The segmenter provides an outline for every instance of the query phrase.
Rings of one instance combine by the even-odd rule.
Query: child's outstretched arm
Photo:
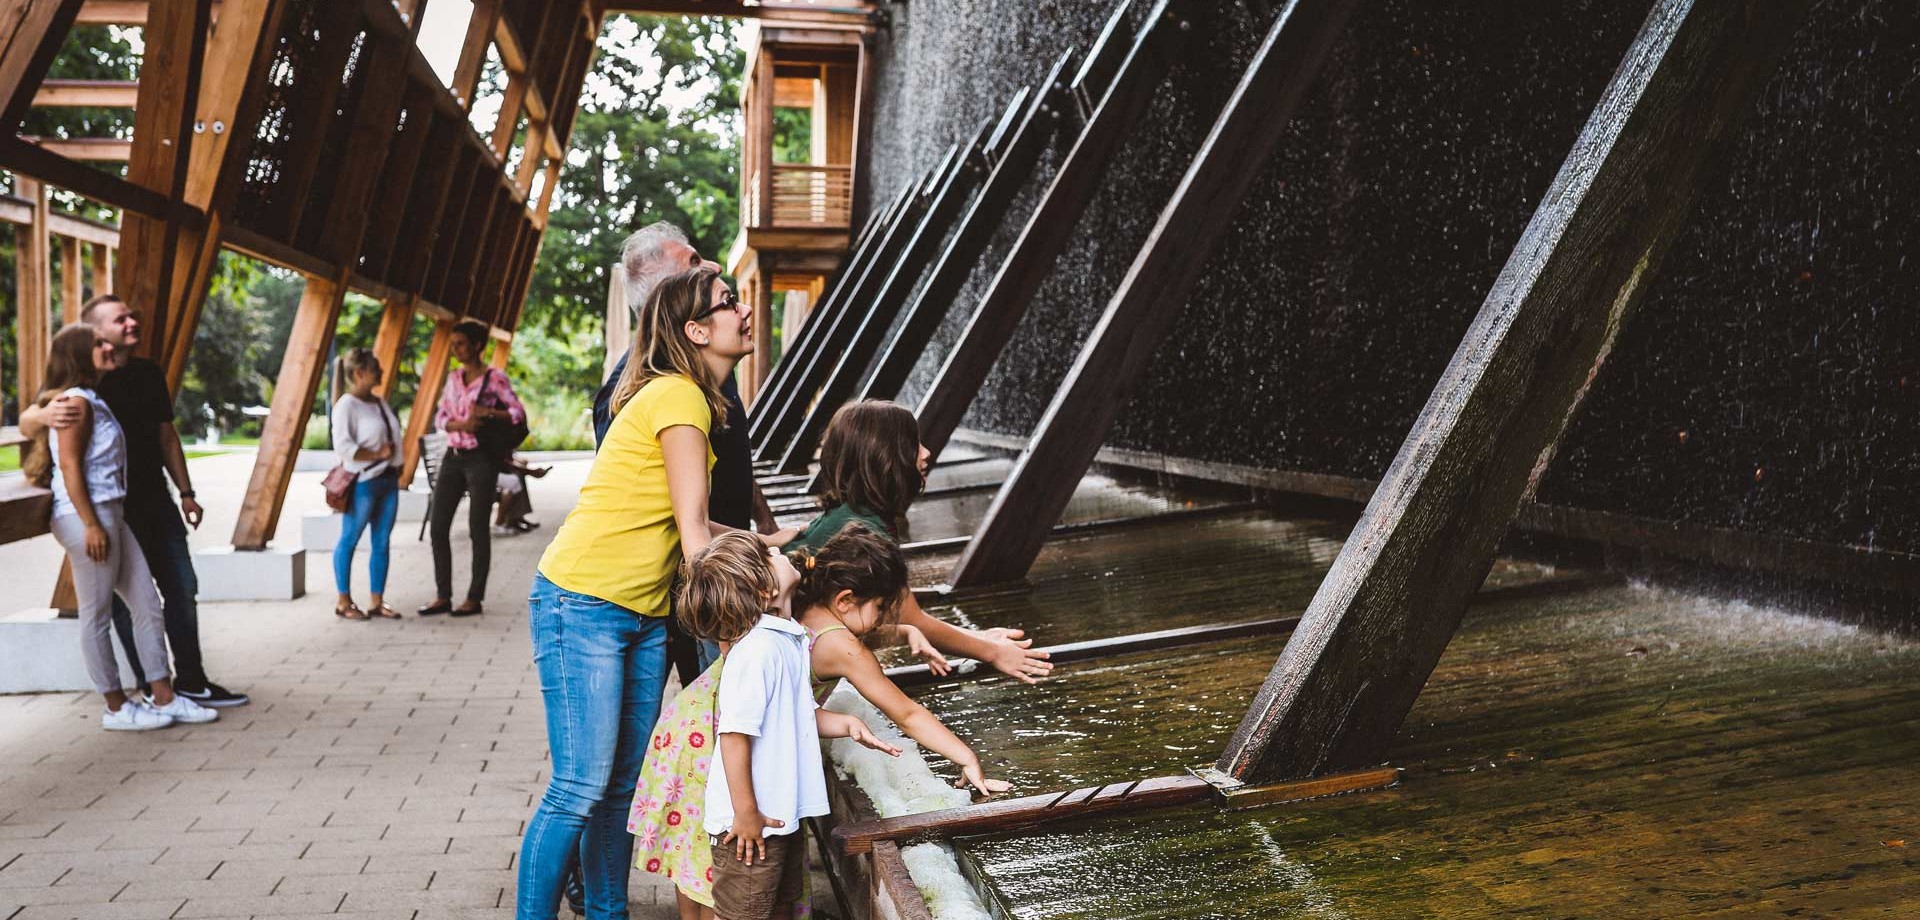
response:
[[[846,738],[874,750],[896,757],[901,754],[901,750],[878,738],[865,723],[855,716],[830,711],[823,708],[816,708],[816,724],[820,738]]]
[[[752,865],[756,858],[765,860],[764,829],[783,827],[783,821],[766,817],[759,812],[752,782],[751,755],[752,736],[727,731],[719,736],[721,758],[735,815],[731,831],[724,835],[721,842],[734,847],[738,858],[746,865]]]
[[[979,660],[1009,676],[1032,685],[1051,672],[1053,665],[1048,659],[1049,653],[1032,649],[1032,639],[1016,639],[1018,631],[985,635],[956,627],[926,613],[909,591],[901,603],[901,623],[918,629],[934,646],[947,653]]]
[[[895,723],[910,738],[960,767],[966,783],[989,795],[1012,788],[1006,782],[985,777],[977,755],[924,707],[907,696],[887,678],[874,654],[846,630],[827,633],[816,639],[812,654],[813,669],[816,676],[823,679],[844,678],[851,682],[859,693]]]

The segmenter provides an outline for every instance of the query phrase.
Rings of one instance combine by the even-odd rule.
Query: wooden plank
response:
[[[1246,785],[1211,770],[1201,771],[1199,775],[1215,784],[1229,809],[1238,810],[1276,805],[1356,792],[1377,790],[1396,786],[1400,782],[1402,771],[1396,767],[1386,766],[1311,778],[1258,785]]]
[[[0,117],[0,136],[13,136],[31,105],[36,92],[70,30],[81,6],[81,0],[8,0],[0,9],[0,99],[5,101]]]
[[[420,440],[430,430],[449,369],[452,330],[455,324],[454,317],[438,317],[425,361],[420,366],[415,396],[404,425],[403,463],[400,472],[399,483],[402,488],[411,486],[420,462]]]
[[[942,166],[916,180],[910,197],[881,237],[875,256],[862,270],[861,275],[847,291],[845,307],[822,319],[827,323],[815,344],[805,355],[795,355],[800,362],[775,403],[770,406],[771,411],[762,441],[756,446],[755,459],[782,461],[776,467],[782,472],[799,472],[787,465],[784,455],[786,446],[804,419],[805,410],[837,357],[865,315],[864,305],[869,304],[907,243],[927,204],[926,191],[947,165]]]
[[[315,178],[321,161],[329,152],[332,124],[340,116],[339,101],[344,90],[342,76],[363,18],[358,4],[338,2],[319,5],[319,38],[311,59],[303,59],[296,75],[288,114],[292,121],[290,139],[272,195],[279,209],[270,211],[264,225],[251,228],[285,242],[297,243],[302,217],[314,202]]]
[[[382,204],[371,213],[361,248],[361,267],[365,274],[389,282],[400,230],[410,208],[414,206],[413,189],[433,128],[433,107],[427,90],[409,80],[405,102],[406,123],[395,139],[383,165],[376,200]]]
[[[494,152],[503,162],[507,159],[520,125],[520,121],[528,90],[528,78],[520,75],[510,75],[507,86],[491,137],[490,144]],[[533,135],[529,130],[528,143],[533,144]]]
[[[891,841],[880,841],[871,846],[871,861],[873,865],[870,916],[876,920],[934,920],[930,908],[907,868],[898,846]]]
[[[130,162],[133,152],[133,141],[125,139],[105,138],[54,138],[21,136],[27,141],[51,153],[79,162]]]
[[[474,0],[472,13],[456,64],[455,74],[450,84],[453,95],[463,109],[470,110],[486,58],[486,54],[500,11],[500,0]]]
[[[407,39],[375,34],[365,40],[358,67],[361,86],[343,150],[338,152],[343,167],[324,206],[323,217],[313,248],[322,259],[337,265],[357,265],[389,151],[400,142],[396,125],[409,86],[405,69],[406,54],[411,46]]]
[[[171,205],[166,195],[117,177],[40,147],[18,136],[0,137],[0,167],[43,181],[99,202],[137,214],[163,219],[166,215],[179,209]]]
[[[410,241],[410,245],[395,247],[388,270],[385,274],[387,282],[403,290],[420,293],[432,262],[433,242],[444,229],[443,217],[451,199],[453,182],[464,166],[462,152],[454,145],[458,132],[466,130],[464,124],[456,117],[450,118],[436,113],[432,118],[427,143],[428,149],[442,152],[438,156],[422,158],[427,165],[423,175],[414,179],[406,209],[397,238]]]
[[[32,101],[33,107],[85,107],[134,108],[137,103],[139,83],[134,81],[68,79],[47,79],[42,81]]]
[[[231,539],[235,550],[252,551],[264,550],[275,534],[283,501],[332,345],[339,314],[347,289],[345,271],[329,277],[309,276],[280,365],[267,418],[263,426],[258,453]]]
[[[139,26],[145,24],[148,14],[148,0],[84,0],[75,21],[75,25],[116,25]]]
[[[1191,23],[1191,4],[1162,0],[1154,5],[1092,118],[1088,120],[1048,187],[917,410],[922,442],[937,457],[981,387],[1034,295],[1073,236],[1075,225],[1097,190],[1111,156],[1141,118],[1174,56],[1173,44],[1184,41],[1181,21]],[[1089,55],[1096,58],[1103,53],[1097,47]]]
[[[52,508],[51,490],[29,485],[22,479],[16,477],[0,483],[0,544],[37,537],[49,532],[47,524]]]
[[[1027,184],[1069,98],[1065,73],[1075,58],[1073,51],[1062,54],[1036,92],[1030,93],[1018,122],[1004,142],[996,146],[993,173],[930,272],[926,284],[905,311],[898,331],[858,390],[857,399],[895,399],[979,261],[1022,188]]]
[[[61,213],[49,213],[48,218],[48,228],[51,233],[70,238],[101,248],[118,248],[121,239],[120,228]]]
[[[1805,0],[1659,0],[1629,50],[1335,564],[1217,765],[1220,772],[1248,781],[1307,775],[1378,760],[1447,645],[1520,502],[1530,495],[1554,444],[1644,289],[1647,276],[1683,225],[1701,181],[1724,156],[1740,122],[1811,4]]]
[[[1055,395],[1034,434],[955,567],[951,581],[957,590],[1023,579],[1137,382],[1144,376],[1158,345],[1178,320],[1192,288],[1278,142],[1354,5],[1354,0],[1292,0],[1281,9],[1236,88]]]
[[[114,290],[113,275],[111,263],[112,247],[96,243],[91,246],[91,279],[92,287],[96,294],[109,293]]]
[[[899,313],[988,172],[982,149],[992,122],[981,123],[969,140],[949,154],[951,165],[938,184],[913,233],[867,305],[866,314],[828,369],[811,406],[803,409],[802,418],[779,461],[778,469],[804,469],[819,445],[832,414],[856,394],[871,362],[880,350]]]
[[[79,242],[71,237],[62,237],[59,242],[61,254],[61,311],[63,324],[77,322],[80,318],[81,306],[84,300],[84,278]]]
[[[339,266],[292,246],[235,224],[223,226],[221,240],[225,247],[253,259],[310,275],[330,276],[335,273]]]
[[[51,343],[52,282],[50,265],[52,241],[47,228],[48,203],[46,186],[29,178],[15,177],[15,192],[34,204],[31,222],[15,230],[16,252],[16,312],[17,408],[23,412],[38,396],[44,384]]]
[[[1029,829],[1047,824],[1123,811],[1132,812],[1203,802],[1214,795],[1214,787],[1205,780],[1191,775],[1175,775],[1006,799],[858,823],[841,824],[832,831],[836,849],[845,854],[869,853],[880,841],[914,841]]]
[[[385,300],[373,350],[383,372],[381,380],[375,390],[384,400],[392,393],[402,352],[409,338],[415,314],[414,303],[412,297],[392,297]]]

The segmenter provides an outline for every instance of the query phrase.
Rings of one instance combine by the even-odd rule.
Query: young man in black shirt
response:
[[[81,317],[113,346],[118,367],[101,378],[97,388],[125,432],[127,463],[126,522],[140,546],[163,598],[166,633],[173,657],[174,690],[203,706],[221,708],[245,705],[250,699],[208,680],[202,659],[197,618],[197,581],[187,540],[187,525],[198,528],[204,514],[192,487],[174,418],[172,401],[163,370],[152,361],[131,355],[139,339],[138,315],[114,295],[99,295],[86,305]],[[21,413],[22,433],[34,436],[48,427],[64,430],[79,421],[80,407],[76,400],[61,400]],[[134,646],[129,611],[116,596],[112,618],[135,674],[144,673]],[[175,506],[164,479],[169,473],[179,490],[180,504]]]

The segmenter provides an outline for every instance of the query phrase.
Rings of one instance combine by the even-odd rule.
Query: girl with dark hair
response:
[[[451,350],[459,365],[446,378],[436,415],[436,424],[447,433],[447,448],[435,475],[430,522],[436,593],[434,601],[417,609],[420,615],[449,614],[456,616],[480,615],[490,566],[490,520],[502,459],[496,447],[483,444],[479,434],[487,424],[525,425],[527,416],[505,373],[486,364],[483,356],[488,337],[487,326],[470,320],[456,325],[451,334]],[[468,500],[467,518],[472,551],[472,568],[465,600],[455,607],[452,603],[452,567],[451,528],[453,517],[463,496]]]
[[[343,619],[366,620],[374,616],[396,620],[401,614],[383,601],[389,562],[390,537],[396,520],[399,496],[398,479],[400,461],[399,422],[393,410],[375,391],[382,377],[382,366],[369,348],[351,348],[336,361],[335,379],[343,382],[346,390],[334,404],[330,416],[333,445],[341,465],[357,476],[332,557],[337,594],[335,614]],[[364,611],[351,598],[351,562],[363,531],[371,530],[369,567],[370,603]]]
[[[117,419],[95,389],[101,375],[114,367],[111,344],[98,336],[93,326],[76,322],[54,336],[47,374],[47,393],[81,401],[81,419],[69,429],[51,429],[53,510],[50,529],[69,554],[82,627],[82,649],[87,671],[107,705],[100,724],[109,731],[146,731],[180,723],[213,722],[219,714],[173,692],[161,601],[144,556],[125,521],[123,510],[127,478],[126,440]],[[131,701],[124,691],[110,636],[112,601],[117,593],[131,610],[134,638],[146,672],[138,676],[150,686],[148,701]]]
[[[819,482],[822,513],[785,547],[789,551],[816,551],[848,525],[857,523],[896,543],[904,536],[907,509],[923,488],[930,454],[919,442],[916,420],[909,409],[887,400],[864,400],[842,406],[831,419],[821,447]],[[1052,671],[1047,652],[1034,651],[1021,630],[997,628],[978,632],[957,627],[926,614],[908,589],[900,599],[900,623],[914,629],[904,633],[913,649],[938,674],[949,668],[939,651],[983,661],[1003,673],[1030,684]]]
[[[726,414],[719,383],[753,347],[750,314],[712,269],[684,271],[661,282],[648,299],[612,402],[615,415],[576,503],[541,559],[529,598],[529,618],[547,718],[553,775],[525,834],[519,865],[518,916],[521,920],[554,918],[570,854],[579,853],[590,917],[625,915],[633,839],[623,828],[666,678],[666,619],[673,576],[681,558],[696,555],[721,530],[707,520],[711,427]]]

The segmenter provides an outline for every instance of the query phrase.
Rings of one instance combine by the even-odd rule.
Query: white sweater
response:
[[[333,445],[342,465],[358,474],[357,481],[374,479],[399,461],[401,430],[397,417],[389,406],[381,399],[362,400],[349,392],[341,396],[330,412]],[[392,461],[364,461],[353,459],[360,450],[374,450],[389,442],[395,446]]]

